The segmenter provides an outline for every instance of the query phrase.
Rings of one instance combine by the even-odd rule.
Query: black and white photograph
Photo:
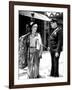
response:
[[[63,56],[62,54],[63,50],[63,13],[61,12],[45,12],[29,11],[19,11],[19,52],[18,56],[19,61],[19,65],[18,70],[19,68],[18,77],[20,79],[25,79],[23,78],[31,79],[42,78],[59,77],[63,77],[63,72],[62,70],[64,61],[62,60]]]
[[[42,85],[46,83],[46,85],[55,84],[59,85],[59,83],[61,84],[62,82],[62,85],[65,84],[69,83],[69,76],[68,72],[69,68],[69,48],[68,50],[69,44],[69,35],[68,31],[69,27],[68,13],[68,9],[66,6],[64,9],[64,4],[61,8],[57,6],[58,7],[53,6],[52,8],[49,4],[49,7],[46,3],[46,8],[44,5],[42,6],[37,5],[32,3],[32,6],[30,3],[30,5],[26,3],[26,5],[21,5],[23,6],[18,5],[15,3],[14,9],[13,13],[14,13],[14,50],[14,62],[13,60],[14,65],[12,66],[14,70],[12,76],[13,74],[14,85],[30,85],[34,84],[38,86],[38,85],[42,84]]]

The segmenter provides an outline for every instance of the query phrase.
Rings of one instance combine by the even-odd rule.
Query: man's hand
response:
[[[58,57],[59,55],[58,51],[57,53],[56,51],[55,56]]]
[[[42,53],[40,51],[39,56],[39,58],[42,58]]]
[[[50,51],[50,47],[49,46],[47,50]]]

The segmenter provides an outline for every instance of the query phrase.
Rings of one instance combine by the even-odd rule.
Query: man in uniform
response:
[[[57,21],[57,20],[52,19],[50,23],[51,27],[49,41],[49,47],[47,48],[50,48],[51,58],[51,63],[52,63],[50,76],[57,77],[59,77],[59,60],[60,54],[62,50],[63,42],[63,31],[62,27],[58,26]]]

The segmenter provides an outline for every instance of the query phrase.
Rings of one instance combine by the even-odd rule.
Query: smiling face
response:
[[[32,27],[32,34],[35,34],[37,30],[37,26],[38,28],[37,24],[34,24]]]

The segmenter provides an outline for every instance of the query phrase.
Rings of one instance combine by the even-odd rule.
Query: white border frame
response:
[[[20,85],[25,84],[31,84],[46,83],[52,83],[56,82],[54,83],[59,82],[67,82],[67,71],[68,73],[67,69],[68,65],[67,67],[67,57],[68,59],[67,55],[67,51],[68,53],[67,48],[67,41],[68,43],[67,38],[67,30],[68,26],[67,19],[68,14],[67,16],[68,12],[67,14],[68,11],[67,8],[61,8],[47,7],[32,6],[21,6],[17,5],[15,6],[14,7],[14,18],[15,16],[14,21],[14,38],[15,36],[14,41],[14,48],[15,46],[14,50],[14,54],[15,52],[14,57],[14,85],[18,85],[22,84]],[[18,39],[19,31],[18,33],[19,29],[18,27],[19,19],[18,15],[19,17],[18,12],[19,10],[23,10],[38,11],[50,11],[55,12],[53,11],[59,12],[63,12],[63,55],[64,53],[63,57],[64,55],[63,61],[64,59],[64,77],[60,78],[62,77],[58,78],[54,78],[50,79],[50,80],[46,78],[47,79],[32,79],[18,80],[17,76],[18,78]]]

